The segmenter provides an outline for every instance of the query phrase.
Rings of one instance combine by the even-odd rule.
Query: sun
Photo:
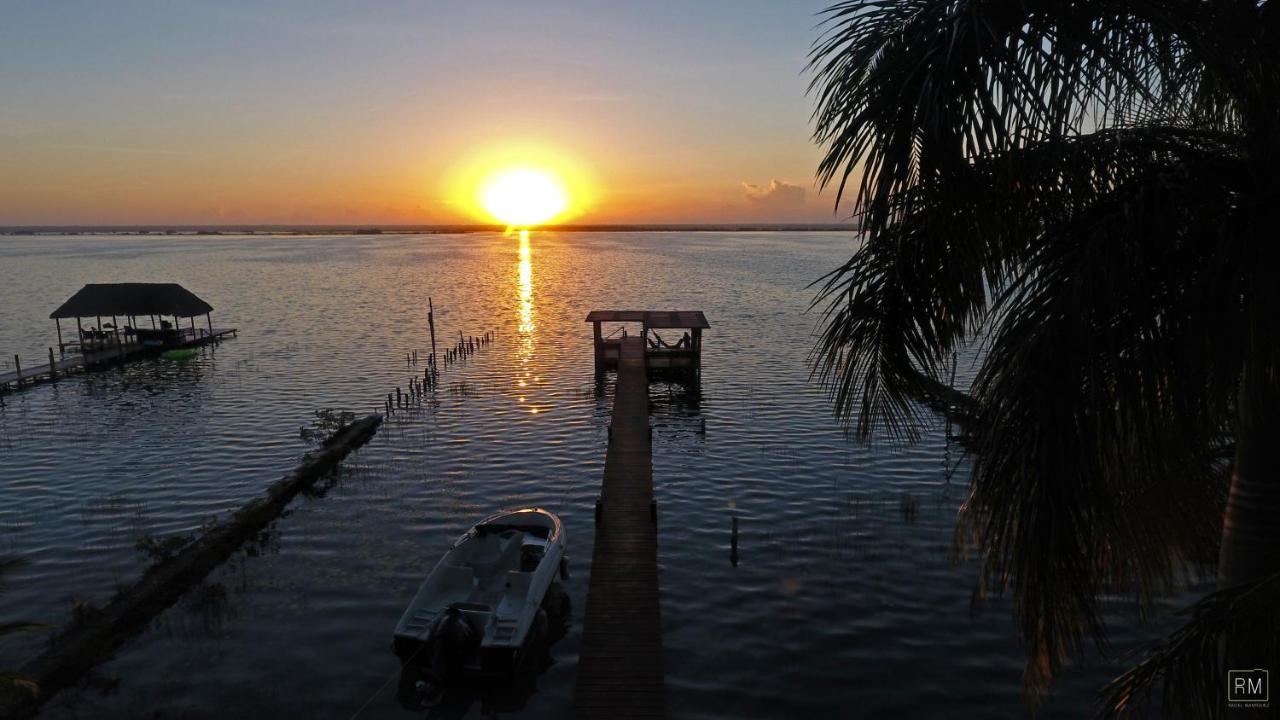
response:
[[[511,227],[528,227],[545,223],[553,219],[565,211],[569,204],[569,197],[564,184],[554,173],[534,167],[511,167],[494,172],[484,183],[481,193],[481,205],[493,218]]]

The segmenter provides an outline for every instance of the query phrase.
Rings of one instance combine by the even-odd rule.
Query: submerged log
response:
[[[49,649],[22,667],[18,675],[37,684],[34,694],[14,689],[0,699],[0,718],[31,717],[52,695],[71,685],[94,666],[110,657],[111,653],[226,560],[236,550],[277,518],[296,495],[309,489],[353,451],[366,443],[376,432],[383,418],[375,413],[345,427],[323,442],[319,452],[308,454],[296,470],[270,486],[264,496],[250,501],[226,521],[219,523],[172,556],[151,566],[135,584],[118,592],[106,606],[70,626],[52,640]]]

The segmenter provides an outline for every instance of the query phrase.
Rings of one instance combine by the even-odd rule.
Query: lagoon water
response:
[[[76,688],[58,695],[41,715],[48,718],[413,717],[396,699],[398,662],[390,649],[390,631],[421,578],[455,536],[495,508],[537,504],[557,510],[566,524],[573,575],[564,584],[575,612],[583,608],[593,541],[592,509],[603,467],[610,398],[594,382],[587,311],[594,308],[703,309],[709,318],[700,398],[664,384],[651,385],[668,705],[672,718],[929,717],[1026,717],[1020,694],[1022,661],[1007,600],[971,604],[976,570],[951,556],[951,538],[969,467],[933,418],[916,445],[861,444],[844,437],[806,366],[816,322],[809,283],[848,257],[856,240],[841,233],[535,233],[525,242],[496,234],[347,236],[69,236],[0,238],[0,352],[34,366],[56,340],[48,313],[85,282],[178,281],[214,305],[214,326],[239,328],[240,335],[184,363],[148,360],[10,394],[0,409],[0,554],[26,560],[0,593],[0,618],[66,623],[78,602],[102,602],[146,567],[138,540],[190,533],[233,510],[292,468],[308,447],[298,433],[323,407],[370,413],[424,367],[406,365],[406,352],[428,353],[427,304],[434,299],[440,343],[494,329],[498,341],[444,372],[439,390],[423,406],[396,413],[321,492],[299,498],[257,543],[242,550]],[[580,629],[574,617],[534,690],[480,697],[441,716],[562,718],[570,711]],[[1072,668],[1054,687],[1044,717],[1080,717],[1090,710],[1097,689],[1127,663],[1121,655],[1153,637],[1117,599],[1112,605],[1113,653]],[[0,641],[0,668],[13,667],[45,646],[42,634]],[[737,564],[730,561],[730,525],[741,522]],[[973,372],[962,362],[958,384]]]

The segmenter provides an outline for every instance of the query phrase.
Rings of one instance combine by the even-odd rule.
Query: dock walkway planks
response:
[[[665,699],[658,578],[656,525],[650,505],[653,498],[651,443],[648,414],[648,386],[642,337],[624,339],[620,358],[601,496],[602,508],[596,532],[574,698],[574,716],[580,720],[665,717]]]
[[[127,361],[137,356],[156,353],[157,349],[144,347],[134,344],[128,344],[119,349],[112,348],[90,353],[74,355],[54,361],[54,369],[57,377],[82,372],[92,368]],[[0,393],[12,390],[24,385],[42,384],[54,380],[50,373],[48,361],[24,368],[20,373],[16,370],[0,372]],[[237,334],[236,328],[213,329],[212,335],[201,329],[199,335],[177,347],[184,348],[201,346],[220,341],[227,336]]]

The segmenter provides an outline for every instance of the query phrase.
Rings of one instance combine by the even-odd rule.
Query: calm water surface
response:
[[[845,439],[805,366],[815,322],[806,285],[849,255],[854,241],[845,235],[794,233],[536,233],[527,241],[496,235],[317,237],[0,237],[0,353],[35,363],[56,340],[48,313],[85,282],[178,281],[214,305],[214,326],[240,328],[240,335],[186,363],[147,361],[9,395],[0,409],[0,553],[27,559],[0,598],[0,617],[65,623],[77,602],[102,602],[146,567],[138,539],[188,533],[234,509],[292,468],[307,447],[297,432],[320,407],[369,412],[423,368],[406,366],[406,352],[429,350],[426,305],[433,297],[441,340],[496,329],[499,341],[446,372],[440,390],[421,408],[395,414],[324,490],[298,499],[270,530],[159,618],[79,687],[55,698],[44,717],[413,717],[397,703],[390,630],[424,574],[458,533],[495,508],[539,504],[556,510],[566,523],[573,573],[564,586],[577,613],[584,605],[610,401],[593,380],[587,310],[594,308],[704,309],[709,319],[700,398],[661,383],[652,386],[664,632],[670,714],[676,718],[919,717],[1025,717],[1020,697],[1022,659],[1006,601],[972,607],[974,567],[951,562],[950,538],[968,471],[936,422],[915,446],[863,445]],[[571,705],[580,628],[575,617],[533,692],[481,698],[449,717],[565,718]],[[1092,659],[1056,684],[1045,717],[1080,717],[1122,660]],[[1113,614],[1116,654],[1151,637],[1117,601]],[[12,667],[44,646],[41,635],[27,635],[0,643],[0,667]],[[737,564],[730,560],[730,524],[741,520]]]

